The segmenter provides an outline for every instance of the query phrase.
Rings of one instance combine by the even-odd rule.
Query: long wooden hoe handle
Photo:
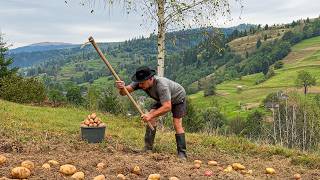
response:
[[[121,80],[111,65],[103,54],[98,46],[94,40],[93,37],[89,37],[89,41],[94,47],[101,58],[107,66],[117,81],[121,81]],[[145,114],[143,112],[137,103],[133,98],[126,88],[124,88],[124,90],[126,94],[130,100],[134,105],[141,115]],[[148,125],[153,131],[154,129],[150,122],[148,122]]]

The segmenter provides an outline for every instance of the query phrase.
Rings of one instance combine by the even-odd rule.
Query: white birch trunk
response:
[[[158,76],[164,77],[164,69],[165,51],[165,32],[166,28],[165,23],[165,11],[164,7],[165,3],[165,0],[157,0],[158,10],[157,14],[158,20],[158,38],[157,42],[158,52],[157,58],[158,66],[157,65]]]

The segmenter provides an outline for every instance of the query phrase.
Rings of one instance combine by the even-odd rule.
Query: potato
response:
[[[86,124],[82,123],[81,123],[80,127],[88,127]]]
[[[160,176],[161,178],[160,174],[150,174],[148,178],[148,180],[160,180]]]
[[[105,127],[107,126],[103,123],[101,123],[97,126],[100,127]]]
[[[95,123],[93,123],[93,127],[97,127],[98,125]]]
[[[93,178],[95,179],[92,180],[105,180],[106,179],[104,175],[100,175]]]
[[[58,164],[60,163],[55,160],[49,160],[48,163],[55,166],[58,165],[60,165]]]
[[[141,173],[141,168],[139,166],[135,166],[132,170],[132,174],[133,173],[137,175],[140,175]]]
[[[60,166],[60,170],[59,171],[64,174],[67,175],[73,175],[76,171],[77,170],[75,166],[69,164],[65,164],[65,165]]]
[[[194,166],[195,169],[199,169],[201,166],[201,164],[197,163],[195,163]]]
[[[82,172],[78,172],[74,173],[71,177],[72,179],[79,180],[84,180],[85,176],[86,175]]]
[[[194,160],[195,165],[196,163],[201,164],[202,164],[202,161],[200,160]]]
[[[215,161],[208,161],[208,165],[211,166],[217,166],[219,164]]]
[[[23,179],[28,178],[31,174],[30,170],[28,168],[24,167],[16,167],[12,169],[11,172],[11,176],[14,178]]]
[[[180,180],[176,177],[170,177],[169,180]]]
[[[28,160],[24,161],[21,163],[21,166],[29,169],[30,171],[34,169],[35,166],[33,162]]]
[[[101,162],[102,163],[98,163],[97,165],[97,169],[101,170],[105,168],[106,166],[106,164]]]
[[[91,119],[91,115],[89,115],[88,114],[87,119]]]
[[[252,170],[248,170],[247,173],[247,174],[252,175],[253,173],[253,171]]]
[[[87,120],[83,123],[88,126],[90,123],[90,122],[91,121]]]
[[[244,170],[245,168],[246,167],[239,163],[233,163],[232,166],[233,169],[236,170]]]
[[[266,173],[269,174],[275,174],[276,173],[274,169],[272,168],[266,168]]]
[[[231,167],[229,164],[225,170],[224,168],[224,172],[228,173],[233,171],[232,165]]]
[[[5,156],[1,155],[0,156],[0,165],[4,164],[6,162],[7,158]]]
[[[95,120],[91,119],[89,121],[91,124],[95,122],[93,121]]]
[[[301,179],[301,175],[297,173],[298,174],[294,174],[294,179],[299,180]]]
[[[93,123],[92,125],[90,122],[89,127],[93,127]]]
[[[46,163],[45,162],[42,166],[43,169],[50,169],[51,168],[50,164]]]
[[[204,174],[206,176],[212,176],[213,174],[214,173],[210,170],[206,170]]]
[[[121,180],[125,180],[127,178],[122,174],[118,174],[117,177],[117,179]]]
[[[91,119],[95,119],[97,117],[96,113],[92,113],[90,116]]]
[[[6,177],[1,177],[0,180],[12,180]]]

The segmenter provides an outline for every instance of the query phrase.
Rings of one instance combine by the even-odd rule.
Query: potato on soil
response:
[[[228,165],[227,168],[224,169],[224,172],[228,173],[233,171],[233,170],[232,166]]]
[[[6,162],[7,158],[5,156],[1,155],[0,156],[0,165],[4,164]]]
[[[219,164],[215,161],[208,161],[208,165],[211,166],[217,166]]]
[[[78,172],[74,173],[71,177],[72,179],[79,180],[84,180],[85,178],[85,174],[82,172]]]
[[[275,174],[276,173],[274,169],[272,168],[266,168],[266,173],[269,174]]]
[[[201,164],[202,164],[202,161],[200,160],[194,160],[195,165],[196,163]]]
[[[59,165],[59,161],[58,163],[56,160],[49,160],[48,163],[55,166]]]
[[[12,169],[11,172],[11,176],[14,178],[23,179],[28,178],[31,174],[30,170],[28,168],[22,167],[16,167]]]
[[[106,179],[104,175],[99,175],[93,178],[95,179],[92,180],[105,180]]]
[[[141,173],[141,168],[139,166],[135,166],[132,170],[132,173],[138,175],[142,174]]]
[[[118,174],[117,177],[118,180],[125,180],[127,178],[122,174]]]
[[[106,164],[101,162],[102,163],[98,163],[97,165],[97,169],[101,170],[105,168],[106,166]]]
[[[49,163],[44,163],[42,166],[43,169],[50,169],[51,167]]]
[[[232,166],[233,169],[236,170],[244,170],[245,168],[246,167],[239,163],[233,163]]]
[[[24,161],[21,163],[21,166],[27,168],[31,171],[33,169],[34,169],[35,166],[33,162],[28,160]]]
[[[298,174],[294,174],[294,179],[299,180],[301,179],[301,175],[297,173]]]
[[[160,180],[161,177],[160,174],[150,174],[148,178],[148,180]]]
[[[179,180],[179,178],[175,177],[170,177],[169,180]]]
[[[201,166],[201,164],[197,163],[195,163],[193,167],[196,169],[199,169]]]
[[[64,174],[67,175],[73,175],[76,171],[77,170],[75,166],[69,164],[65,164],[65,165],[60,166],[60,170],[59,171]]]

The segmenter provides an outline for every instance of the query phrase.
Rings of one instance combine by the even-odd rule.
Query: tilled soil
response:
[[[44,170],[41,166],[49,160],[57,160],[61,165],[66,164],[71,164],[77,167],[77,170],[85,173],[85,179],[92,179],[96,176],[102,174],[109,180],[117,179],[117,175],[121,173],[125,175],[127,179],[147,179],[150,174],[157,173],[161,175],[161,179],[168,179],[173,176],[177,177],[181,180],[196,179],[286,179],[293,179],[294,173],[300,173],[303,179],[320,179],[320,170],[316,169],[310,169],[300,166],[295,166],[290,163],[290,159],[279,156],[274,156],[267,159],[265,158],[242,156],[239,157],[228,155],[213,149],[211,153],[204,157],[198,157],[194,155],[189,155],[188,161],[179,161],[174,154],[160,153],[147,153],[137,152],[121,144],[114,143],[109,137],[106,144],[88,144],[81,141],[72,143],[54,142],[30,143],[24,144],[7,139],[0,139],[0,154],[7,157],[7,162],[0,166],[0,178],[5,177],[10,178],[10,170],[15,167],[25,160],[30,160],[34,162],[36,166],[29,179],[71,179],[71,177],[62,175],[59,171],[59,166],[52,166],[50,170]],[[222,170],[234,162],[238,162],[244,165],[246,169],[254,171],[252,175],[243,175],[238,171],[234,171],[227,173]],[[276,175],[269,175],[265,174],[265,167],[273,167],[276,171]],[[203,162],[199,169],[193,168],[193,162],[196,158]],[[139,176],[131,172],[134,166],[138,166],[143,170]],[[218,166],[208,166],[207,163],[210,159],[218,162]],[[106,163],[106,168],[99,170],[95,167],[101,162]],[[209,177],[204,175],[206,170],[213,170],[213,175]]]

